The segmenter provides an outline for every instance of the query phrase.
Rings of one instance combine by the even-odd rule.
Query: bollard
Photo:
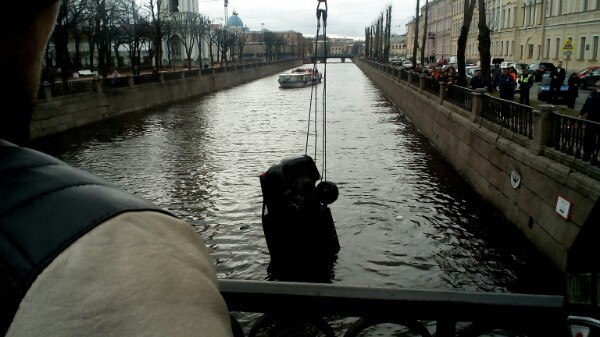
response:
[[[488,91],[484,88],[477,88],[472,94],[472,105],[471,118],[471,122],[477,122],[479,118],[481,115],[483,108],[483,95]]]
[[[554,105],[542,104],[537,106],[537,109],[533,109],[533,137],[532,141],[530,145],[530,152],[536,155],[543,155],[544,150],[548,142],[550,134],[551,123],[550,122],[550,114],[554,109]]]
[[[419,76],[419,93],[422,93],[425,87],[425,85],[426,75],[422,74],[420,75]]]
[[[134,88],[134,79],[132,75],[128,75],[127,78],[128,82],[128,86],[131,88]]]
[[[103,85],[102,87],[103,82],[100,78],[96,77],[93,80],[92,78],[93,87],[99,95],[103,93]]]
[[[185,78],[185,72],[182,70],[178,71],[180,72],[180,79],[184,80]]]
[[[43,85],[43,94],[45,99],[48,100],[52,98],[52,84],[48,82],[44,82]]]
[[[447,87],[447,83],[445,82],[440,82],[440,87],[439,100],[439,104],[442,104],[445,99],[446,95]]]
[[[164,74],[163,73],[159,73],[159,79],[161,84],[164,84],[165,82],[164,78]]]

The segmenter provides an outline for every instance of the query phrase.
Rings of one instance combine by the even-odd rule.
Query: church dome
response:
[[[232,27],[243,27],[243,23],[241,19],[239,18],[238,13],[234,12],[233,11],[233,15],[229,17],[229,18],[227,21],[227,26]]]

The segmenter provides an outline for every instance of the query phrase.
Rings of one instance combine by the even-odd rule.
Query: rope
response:
[[[322,156],[323,160],[322,169],[322,175],[321,180],[326,180],[326,87],[327,45],[326,40],[327,12],[327,4],[326,0],[318,0],[318,4],[316,12],[317,22],[317,28],[315,38],[315,42],[313,56],[313,74],[318,73],[317,64],[318,59],[317,57],[319,33],[321,28],[321,19],[323,23],[324,55],[324,70],[322,78],[323,86],[323,97],[322,101],[323,117],[323,121],[322,130],[323,134],[322,141]],[[316,88],[316,84],[311,84],[311,96],[310,100],[305,151],[305,156],[308,152],[308,145],[310,133],[310,125],[313,106],[313,96],[314,98],[314,124],[315,141],[314,146],[315,152],[314,157],[315,163],[317,162],[318,144],[318,118],[317,114],[318,106],[318,92]],[[324,3],[325,10],[320,8],[322,3]]]

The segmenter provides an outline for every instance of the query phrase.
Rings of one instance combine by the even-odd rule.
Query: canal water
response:
[[[479,197],[463,179],[395,106],[351,63],[328,63],[326,76],[327,144],[327,178],[339,187],[339,198],[331,207],[341,247],[328,282],[340,285],[460,290],[494,292],[561,293],[561,278],[545,258],[541,257],[497,211]],[[153,110],[132,114],[37,141],[33,146],[72,165],[92,172],[128,191],[146,198],[171,211],[193,225],[209,247],[219,278],[257,280],[270,279],[267,269],[270,259],[261,224],[262,195],[258,176],[272,165],[287,157],[304,154],[305,149],[311,88],[279,89],[276,76],[269,76],[247,84]],[[316,92],[320,114],[323,95],[321,83]],[[321,169],[322,157],[318,148],[317,164]],[[312,134],[308,153],[314,155]]]

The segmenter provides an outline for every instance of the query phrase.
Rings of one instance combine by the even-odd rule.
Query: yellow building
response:
[[[569,71],[577,71],[590,66],[599,65],[600,23],[600,0],[486,0],[486,19],[491,32],[491,46],[490,50],[492,58],[503,58],[507,60],[528,63],[540,61],[556,63],[559,59],[563,61],[563,66]],[[452,0],[451,56],[456,56],[458,39],[464,16],[464,0]],[[476,6],[465,53],[468,61],[479,60],[477,35],[478,31],[478,10]],[[572,50],[567,50],[563,48],[567,39],[571,41]]]

